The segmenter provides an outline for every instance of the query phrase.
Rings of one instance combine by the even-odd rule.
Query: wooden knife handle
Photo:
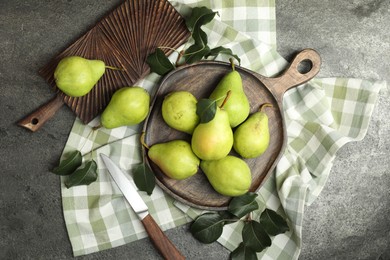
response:
[[[58,110],[64,103],[62,99],[59,95],[57,95],[49,101],[21,120],[17,123],[18,125],[28,129],[34,132],[40,129],[48,120],[54,116],[54,115]]]
[[[154,245],[165,259],[171,260],[182,259],[186,259],[163,232],[157,224],[150,214],[148,214],[145,218],[141,220],[148,234]]]

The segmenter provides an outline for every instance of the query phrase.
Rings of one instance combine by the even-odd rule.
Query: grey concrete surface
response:
[[[69,259],[73,258],[62,215],[59,179],[48,170],[57,163],[75,117],[65,106],[38,132],[32,133],[16,125],[17,121],[51,98],[53,94],[37,71],[52,57],[72,42],[94,22],[121,1],[65,0],[8,1],[1,0],[0,5],[0,164],[1,168],[0,185],[0,223],[1,227],[0,246],[0,259]],[[306,210],[303,225],[303,244],[300,259],[390,259],[390,154],[389,87],[380,94],[366,137],[362,141],[348,144],[339,151],[326,186],[318,199]],[[319,0],[280,0],[276,4],[278,51],[288,60],[295,51],[309,47],[319,51],[323,59],[323,65],[319,77],[341,76],[390,81],[390,2],[386,0],[355,0],[341,1]],[[188,225],[167,231],[168,235],[188,259],[228,259],[229,252],[217,243],[205,245],[194,240],[188,231]],[[147,238],[127,245],[82,257],[79,259],[161,259]]]

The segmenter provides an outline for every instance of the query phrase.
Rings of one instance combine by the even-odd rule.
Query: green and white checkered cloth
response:
[[[315,78],[309,82],[287,92],[284,97],[284,108],[288,139],[288,145],[273,174],[259,191],[258,201],[261,207],[257,215],[266,207],[274,210],[287,217],[291,231],[272,238],[272,245],[258,255],[260,259],[297,259],[300,253],[302,233],[302,222],[305,206],[310,205],[320,193],[326,182],[337,150],[347,142],[361,140],[366,133],[371,115],[380,89],[386,86],[386,82],[341,78]],[[140,126],[119,128],[111,130],[103,129],[92,131],[92,127],[98,124],[98,117],[88,125],[84,125],[76,119],[65,147],[63,154],[75,149],[81,150],[87,160],[93,157],[98,163],[98,180],[88,186],[79,186],[67,189],[61,181],[64,217],[75,257],[122,245],[147,236],[139,220],[127,203],[116,185],[112,181],[100,159],[97,155],[101,153],[107,154],[124,170],[131,174],[131,168],[141,162],[141,150],[139,142]],[[232,0],[226,1],[196,0],[180,0],[171,2],[179,12],[185,14],[191,6],[206,6],[220,13],[213,21],[203,27],[209,36],[209,46],[224,46],[232,49],[241,59],[241,65],[265,76],[272,76],[285,69],[288,63],[276,52],[275,17],[275,0]],[[199,210],[189,207],[174,200],[157,187],[151,196],[141,193],[157,223],[164,230],[182,225],[190,221],[199,214]],[[241,223],[225,226],[223,234],[218,241],[229,250],[234,250],[241,241]],[[153,73],[137,83],[153,94],[161,77]],[[216,59],[227,61],[229,57],[220,56]]]

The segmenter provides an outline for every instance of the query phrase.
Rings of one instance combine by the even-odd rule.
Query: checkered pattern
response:
[[[309,82],[287,92],[284,97],[284,109],[288,138],[288,145],[273,174],[259,191],[258,201],[261,209],[254,213],[257,218],[265,207],[275,210],[287,218],[291,231],[272,238],[272,246],[259,253],[259,259],[297,259],[300,253],[304,207],[311,204],[320,193],[326,182],[337,150],[347,142],[361,140],[365,135],[378,93],[387,83],[356,79],[336,78],[315,78]],[[126,202],[97,155],[103,153],[110,156],[122,169],[130,174],[132,167],[141,162],[139,138],[140,127],[121,127],[113,130],[101,129],[93,131],[92,127],[98,124],[98,117],[88,125],[84,125],[76,119],[63,153],[76,149],[81,150],[85,160],[94,159],[98,162],[98,180],[88,186],[79,186],[67,189],[62,182],[61,186],[65,221],[75,257],[118,246],[143,238],[146,234],[139,220]],[[275,0],[234,0],[222,1],[200,0],[179,0],[171,2],[180,13],[185,14],[192,6],[206,6],[218,12],[219,16],[203,28],[209,36],[209,46],[224,46],[232,49],[241,59],[241,65],[265,76],[272,76],[286,68],[287,62],[276,52],[275,19]],[[147,204],[153,217],[163,230],[179,226],[189,222],[202,212],[175,201],[157,187],[151,196],[141,193]],[[219,242],[230,250],[234,250],[241,241],[241,223],[226,226]],[[153,94],[160,78],[157,74],[151,74],[136,84]],[[227,61],[229,57],[220,56],[216,59]]]

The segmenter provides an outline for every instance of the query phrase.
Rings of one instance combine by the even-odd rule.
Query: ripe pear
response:
[[[200,161],[193,152],[189,143],[183,140],[175,140],[164,143],[160,143],[152,145],[148,152],[149,158],[161,169],[163,173],[169,177],[174,179],[179,180],[185,179],[197,173],[199,167]]]
[[[144,89],[137,86],[131,87],[125,87],[121,88],[114,93],[109,103],[103,112],[101,116],[101,125],[106,128],[110,129],[122,126],[131,125],[135,125],[141,123],[147,116],[149,112],[150,100],[150,96],[148,92]]]
[[[248,117],[248,119],[237,128],[234,133],[234,150],[244,158],[254,158],[261,155],[265,152],[269,145],[270,139],[269,127],[268,122],[268,118],[267,114],[263,111],[263,107],[272,106],[272,105],[267,103],[261,106],[259,111],[254,113]]]
[[[187,91],[174,91],[165,96],[162,105],[162,115],[165,122],[171,127],[175,129],[186,133],[191,134],[199,122],[199,117],[196,113],[197,100],[193,94]]]
[[[73,97],[78,97],[83,96],[90,92],[90,91],[102,76],[104,74],[106,66],[104,62],[100,60],[90,60],[77,56],[70,56],[62,59],[58,64],[54,72],[54,76],[56,83],[57,87],[61,90],[67,95]]]
[[[207,160],[217,160],[222,158],[228,155],[232,148],[233,144],[233,132],[230,126],[229,121],[228,113],[223,109],[217,107],[217,109],[214,118],[210,121],[206,123],[199,123],[194,130],[192,135],[191,144],[192,148],[194,152],[200,159]]]
[[[251,171],[249,167],[245,161],[237,157],[229,155],[221,159],[209,161],[201,161],[200,166],[203,172],[204,172],[213,188],[219,193],[226,196],[239,196],[245,194],[250,188],[252,179],[251,175]]]
[[[242,79],[240,73],[236,71],[234,65],[233,60],[231,60],[232,70],[224,76],[210,95],[210,99],[217,100],[217,105],[221,105],[224,97],[228,91],[231,91],[231,96],[228,103],[223,108],[228,112],[229,116],[229,121],[232,128],[236,127],[238,125],[244,121],[248,116],[250,112],[250,106],[249,101],[243,89]]]

